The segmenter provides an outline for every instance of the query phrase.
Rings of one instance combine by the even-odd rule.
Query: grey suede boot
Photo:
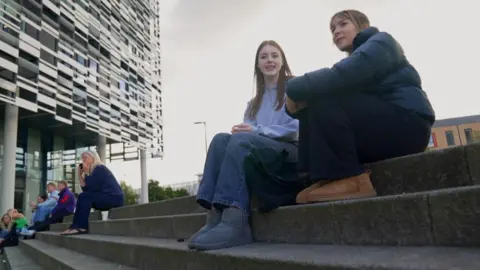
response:
[[[224,209],[221,222],[216,227],[201,235],[196,239],[193,245],[197,250],[209,250],[220,249],[237,246],[249,244],[253,242],[253,239],[248,219],[248,215],[243,211],[237,208],[231,208]]]
[[[211,210],[207,211],[207,218],[206,225],[194,234],[192,235],[188,241],[188,246],[191,250],[195,247],[193,245],[198,237],[214,228],[215,227],[220,223],[222,216],[222,212],[219,210],[213,209],[215,210]]]

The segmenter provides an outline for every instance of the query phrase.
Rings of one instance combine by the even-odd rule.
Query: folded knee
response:
[[[247,147],[251,145],[253,140],[255,140],[255,137],[260,135],[250,132],[243,132],[241,133],[236,133],[232,135],[229,144],[229,148],[234,147]]]
[[[225,147],[228,143],[232,135],[228,133],[217,133],[212,139],[211,144],[210,142],[210,147]]]
[[[228,141],[232,135],[233,134],[227,133],[218,133],[213,137],[212,142],[215,141]]]

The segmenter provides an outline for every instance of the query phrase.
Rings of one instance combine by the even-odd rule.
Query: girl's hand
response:
[[[22,218],[25,216],[23,214],[16,212],[18,213],[13,214],[12,217],[12,218],[19,219],[17,218]]]
[[[253,126],[250,126],[252,125],[245,123],[241,123],[243,124],[236,125],[232,127],[231,133],[233,134],[243,132],[249,132],[253,131]]]

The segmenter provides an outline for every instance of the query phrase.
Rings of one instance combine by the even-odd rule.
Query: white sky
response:
[[[163,160],[155,159],[147,162],[148,178],[159,180],[163,185],[196,180],[195,174],[202,172],[205,155],[203,125],[192,125],[196,121],[206,121],[208,141],[218,132],[229,131],[232,125],[240,123],[247,102],[253,95],[253,69],[255,49],[262,40],[271,39],[278,41],[285,51],[290,66],[296,75],[331,65],[345,56],[334,47],[329,30],[329,20],[334,13],[343,9],[358,9],[367,14],[373,26],[391,33],[402,45],[410,62],[416,67],[422,77],[424,89],[429,96],[439,119],[474,114],[479,114],[478,101],[479,97],[478,82],[480,57],[478,53],[477,12],[475,0],[441,1],[413,0],[205,0],[161,0],[162,92],[163,90],[165,156]],[[140,187],[140,167],[137,161],[109,165],[120,180],[127,180],[133,187]]]

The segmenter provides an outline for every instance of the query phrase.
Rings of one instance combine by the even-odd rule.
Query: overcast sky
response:
[[[203,126],[192,124],[196,121],[206,121],[208,141],[218,132],[229,131],[232,125],[240,123],[247,102],[253,95],[253,68],[255,51],[261,40],[276,39],[284,49],[292,71],[297,75],[331,65],[346,56],[336,50],[329,31],[329,20],[334,13],[343,9],[359,9],[368,15],[372,25],[391,33],[402,45],[408,58],[420,73],[424,87],[436,111],[438,119],[475,114],[479,114],[479,95],[478,79],[480,75],[477,30],[478,21],[475,1],[463,0],[449,1],[407,0],[215,0],[161,0],[162,92],[163,90],[165,156],[163,160],[157,159],[148,161],[148,177],[159,180],[163,184],[168,184],[195,180],[195,174],[202,172],[205,156]],[[135,187],[140,187],[139,163],[135,162],[109,165],[120,180],[126,180]]]

